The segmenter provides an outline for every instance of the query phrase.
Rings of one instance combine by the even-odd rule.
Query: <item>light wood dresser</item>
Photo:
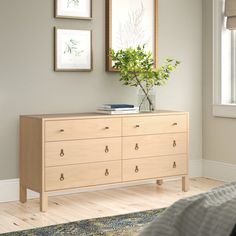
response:
[[[54,115],[43,115],[21,116],[20,119],[20,201],[24,203],[27,199],[27,188],[40,193],[40,207],[41,211],[47,211],[48,197],[49,192],[75,188],[118,183],[149,179],[156,179],[160,185],[164,177],[177,176],[182,176],[182,187],[183,191],[188,191],[188,112],[159,111],[152,113],[143,113],[128,115],[106,115],[94,113]]]

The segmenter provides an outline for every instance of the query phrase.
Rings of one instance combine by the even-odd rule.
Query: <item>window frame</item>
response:
[[[236,63],[236,50],[232,50],[233,47],[236,48],[236,33],[232,32],[226,31],[224,22],[225,18],[222,11],[224,3],[224,0],[214,0],[213,3],[213,46],[212,50],[213,54],[213,116],[223,117],[236,118]],[[223,34],[227,34],[227,37],[231,36],[231,43],[230,48],[231,52],[230,65],[234,62],[235,67],[230,66],[229,71],[228,78],[224,77],[224,81],[227,82],[226,80],[227,78],[230,84],[229,94],[227,99],[231,101],[227,102],[223,102],[223,97],[222,93],[223,85],[222,87],[223,73],[224,71],[222,61],[224,55],[222,53],[222,43],[223,45],[225,35]]]

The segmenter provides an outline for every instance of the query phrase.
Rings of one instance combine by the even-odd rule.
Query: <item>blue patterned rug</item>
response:
[[[15,232],[4,234],[0,234],[6,236],[62,236],[60,235],[67,236],[73,235],[84,236],[132,236],[138,233],[146,226],[162,213],[165,209],[160,209],[156,210],[152,210],[134,213],[128,214],[109,217],[99,218],[74,222],[63,224],[50,226],[41,228],[37,228],[29,230]]]

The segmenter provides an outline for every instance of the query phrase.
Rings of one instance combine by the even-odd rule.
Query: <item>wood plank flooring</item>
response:
[[[86,219],[115,215],[161,208],[168,207],[174,202],[182,198],[198,194],[206,191],[214,187],[222,185],[224,182],[203,178],[190,179],[190,191],[185,193],[181,191],[181,181],[179,180],[165,182],[161,187],[155,184],[150,184],[128,187],[91,192],[52,197],[49,198],[49,209],[47,213],[41,213],[39,210],[39,199],[28,200],[27,204],[23,204],[18,202],[0,203],[0,233],[3,233],[28,229],[32,228],[64,223]]]

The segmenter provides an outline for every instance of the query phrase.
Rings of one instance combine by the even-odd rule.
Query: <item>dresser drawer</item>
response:
[[[45,173],[45,177],[46,191],[57,190],[71,188],[83,187],[96,185],[103,184],[115,183],[121,181],[121,161],[113,161],[109,162],[93,163],[87,164],[71,165],[67,166],[55,167],[47,167]]]
[[[169,133],[182,132],[186,132],[187,130],[187,116],[185,115],[167,115],[165,116],[161,116],[131,117],[123,118],[123,136],[139,135],[150,134]]]
[[[169,134],[150,135],[138,136],[134,136],[124,137],[123,140],[123,159],[127,159],[145,157],[150,157],[162,155],[166,155],[179,154],[187,153],[187,133],[177,133],[171,134],[173,133]]]
[[[107,119],[88,119],[72,120],[50,121],[45,121],[45,140],[48,141],[71,140],[76,139],[99,138],[112,137],[116,137],[121,136],[121,118],[111,118]]]
[[[121,160],[121,138],[106,138],[104,139],[96,139],[78,140],[70,141],[48,142],[45,145],[45,166],[55,166],[75,164],[84,163],[97,162],[104,161]]]
[[[131,181],[144,179],[148,179],[164,177],[170,176],[183,175],[187,174],[187,156],[185,155],[177,155],[175,156],[167,156],[148,158],[144,159],[140,159],[124,160],[123,163],[123,181]]]

